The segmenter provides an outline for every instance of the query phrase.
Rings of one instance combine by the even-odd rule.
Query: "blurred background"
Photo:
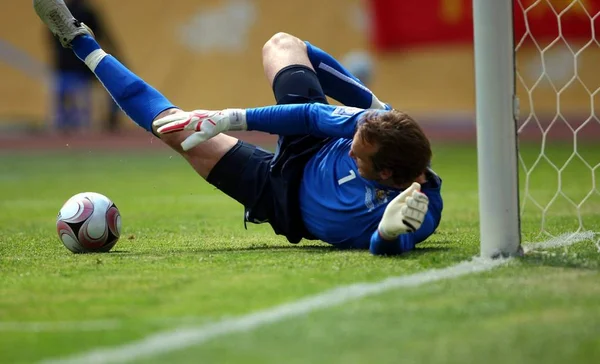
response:
[[[473,140],[475,133],[474,110],[475,101],[472,38],[472,0],[305,0],[301,2],[266,0],[77,0],[75,6],[87,16],[103,46],[182,109],[262,106],[274,103],[271,90],[262,72],[261,47],[275,32],[286,31],[321,47],[356,71],[380,99],[412,114],[423,124],[434,140]],[[108,137],[108,142],[116,142],[119,138],[143,136],[143,143],[148,143],[149,135],[141,131],[118,110],[98,83],[67,54],[61,53],[32,9],[31,1],[3,0],[0,19],[0,144],[9,147],[22,146],[21,138],[43,138],[48,143],[77,135],[81,138]],[[595,91],[600,85],[597,69],[600,59],[599,47],[592,34],[592,26],[600,22],[589,18],[600,9],[600,0],[569,1],[565,0],[515,1],[515,38],[518,45],[519,89],[523,135],[539,136],[555,119],[550,135],[557,138],[573,138],[573,129],[595,114]],[[598,121],[584,125],[582,136],[600,136]]]

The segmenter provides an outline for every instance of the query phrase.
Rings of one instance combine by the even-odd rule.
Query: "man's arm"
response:
[[[439,189],[428,190],[422,190],[427,196],[429,200],[427,212],[420,227],[414,232],[401,234],[392,240],[384,239],[378,228],[372,235],[370,241],[370,252],[374,255],[397,255],[414,249],[417,244],[425,240],[435,232],[441,220],[441,215],[443,208],[443,203]]]
[[[310,135],[322,137],[352,138],[358,121],[365,111],[362,109],[322,104],[289,104],[246,109],[228,109],[217,111],[199,110],[174,114],[154,121],[153,125],[157,130],[158,134],[165,134],[187,130],[196,131],[182,143],[183,150],[188,150],[222,132],[231,131],[255,130],[280,135]]]
[[[246,116],[247,130],[255,130],[280,135],[311,135],[319,137],[329,137],[352,138],[356,128],[356,123],[365,110],[356,108],[344,107],[322,104],[290,104],[248,109],[246,109]]]
[[[370,241],[370,252],[374,255],[398,255],[414,249],[417,244],[427,239],[434,232],[437,225],[436,220],[432,213],[428,212],[422,225],[416,232],[412,233],[401,234],[395,239],[390,241],[383,238],[377,229],[373,234]]]

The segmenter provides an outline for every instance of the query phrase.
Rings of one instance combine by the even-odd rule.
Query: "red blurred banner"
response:
[[[472,43],[473,32],[472,15],[472,0],[367,0],[372,14],[372,35],[376,48],[380,50],[391,50],[404,47],[456,43]],[[543,0],[536,3],[536,0],[514,0],[514,16],[515,38],[517,42],[524,36],[528,25],[530,35],[536,39],[555,39],[559,33],[559,18],[563,36],[568,40],[590,40],[592,36],[591,18],[600,11],[600,0]],[[600,19],[595,24],[600,27]]]

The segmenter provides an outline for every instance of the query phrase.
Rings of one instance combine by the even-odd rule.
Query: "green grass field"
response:
[[[439,231],[414,251],[398,257],[374,257],[365,251],[337,251],[319,242],[303,242],[296,246],[273,234],[268,225],[242,225],[242,208],[199,178],[175,153],[164,151],[0,154],[0,363],[38,362],[126,344],[169,329],[194,327],[293,301],[343,285],[360,282],[376,282],[386,278],[451,266],[479,254],[476,152],[472,145],[438,145],[435,149],[434,169],[444,178],[445,209]],[[229,334],[197,345],[138,360],[155,363],[230,363],[566,363],[597,363],[600,357],[600,254],[596,242],[590,240],[565,248],[536,251],[495,270],[383,293],[263,326],[251,331]],[[94,190],[110,197],[119,207],[123,220],[123,235],[111,254],[74,255],[56,237],[55,219],[62,202],[75,193]],[[551,165],[544,161],[531,174],[529,195],[545,207],[550,201],[545,229],[554,234],[573,231],[580,227],[576,211],[568,199],[579,203],[593,188],[593,179],[599,175],[577,160],[563,171],[560,182],[562,194],[556,194],[560,179]],[[522,222],[525,243],[549,239],[540,232],[540,210],[528,199]],[[596,190],[580,207],[584,229],[600,232],[600,196]],[[547,156],[558,164],[568,160],[569,146],[551,146]],[[600,162],[600,147],[583,146],[580,153],[593,167]],[[536,148],[523,147],[524,160],[530,165],[536,158]]]

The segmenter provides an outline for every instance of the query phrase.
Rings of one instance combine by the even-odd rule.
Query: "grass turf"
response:
[[[268,225],[242,225],[242,208],[196,176],[175,153],[161,151],[22,154],[0,154],[0,274],[0,362],[30,362],[84,352],[91,349],[121,345],[168,328],[192,326],[270,307],[344,284],[373,281],[451,265],[477,254],[479,247],[476,153],[473,146],[441,145],[436,147],[434,169],[444,178],[445,211],[439,231],[415,251],[399,257],[373,257],[367,252],[337,251],[320,242],[304,242],[296,246],[273,234]],[[509,266],[486,273],[382,294],[303,316],[153,358],[157,362],[367,362],[521,362],[525,363],[592,362],[600,355],[600,308],[598,304],[600,255],[594,242],[585,242],[569,248],[533,253]],[[540,205],[548,210],[544,229],[553,233],[576,230],[580,223],[571,200],[577,204],[589,195],[580,208],[584,228],[600,232],[600,201],[591,180],[595,173],[582,162],[572,162],[560,173],[543,159],[531,173],[522,223],[525,242],[547,239],[540,233]],[[123,236],[110,254],[74,255],[64,248],[55,234],[55,218],[63,201],[81,191],[97,191],[116,201],[123,218]],[[559,169],[573,151],[571,145],[554,145],[546,153]],[[600,160],[600,147],[580,146],[580,153],[593,168]],[[532,166],[539,152],[534,146],[522,146],[525,165]],[[520,174],[525,187],[526,173]]]

